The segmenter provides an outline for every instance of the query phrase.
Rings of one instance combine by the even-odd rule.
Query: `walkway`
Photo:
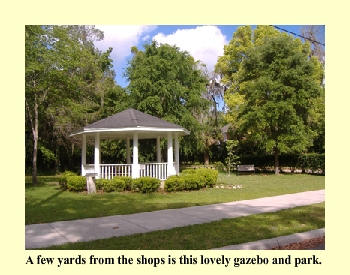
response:
[[[274,212],[285,209],[317,203],[325,201],[325,190],[319,190],[317,191],[311,191],[294,194],[288,194],[279,196],[225,203],[177,209],[171,209],[152,212],[139,213],[127,215],[119,215],[97,218],[92,218],[70,221],[55,222],[44,224],[34,224],[25,226],[25,249],[45,247],[62,244],[68,242],[81,242],[107,238],[123,236],[159,230],[165,230],[177,227],[182,227],[190,225],[207,223],[227,218],[233,218],[268,212]]]

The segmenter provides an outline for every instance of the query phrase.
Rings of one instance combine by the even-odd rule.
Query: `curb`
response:
[[[283,236],[275,237],[277,238],[266,239],[254,242],[250,242],[242,244],[225,246],[224,247],[211,249],[212,250],[266,250],[271,249],[275,247],[281,246],[285,246],[294,243],[301,242],[307,239],[311,239],[320,237],[325,236],[325,228],[314,230],[301,233],[296,233],[291,235]]]

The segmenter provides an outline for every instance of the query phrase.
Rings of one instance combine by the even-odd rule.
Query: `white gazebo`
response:
[[[82,154],[81,173],[83,177],[88,173],[95,173],[97,178],[103,178],[110,179],[116,176],[129,176],[136,178],[143,176],[148,176],[164,180],[172,175],[179,174],[179,137],[189,135],[189,131],[180,126],[130,108],[114,115],[88,125],[77,131],[73,132],[70,136],[82,136]],[[126,140],[126,149],[127,157],[126,164],[101,164],[101,158],[100,141],[103,139],[117,139]],[[138,156],[138,141],[142,139],[157,139],[157,162],[140,164]],[[94,164],[86,164],[86,143],[87,139],[94,139],[95,143],[94,156]],[[161,162],[160,138],[167,138],[167,162]],[[133,157],[131,163],[130,144],[131,139],[133,143]]]

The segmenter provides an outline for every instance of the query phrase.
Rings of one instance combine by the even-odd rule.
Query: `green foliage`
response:
[[[130,191],[134,189],[134,186],[132,177],[122,176],[117,178],[123,181],[124,181],[125,190],[128,191]]]
[[[183,170],[181,174],[177,176],[172,176],[167,179],[164,186],[169,192],[175,191],[190,190],[198,190],[206,187],[211,188],[217,181],[218,175],[218,171],[211,169],[202,168],[198,169],[189,169]]]
[[[164,186],[165,189],[170,192],[177,191],[181,191],[185,189],[185,181],[184,177],[177,175],[173,175],[175,176],[171,176],[165,181]]]
[[[106,185],[107,186],[108,186],[110,182],[110,180],[101,178],[102,179],[96,179],[95,182],[96,190],[104,190]]]
[[[143,193],[149,193],[157,191],[160,185],[160,180],[150,177],[141,177],[136,179],[135,180],[134,178],[133,183],[135,190],[137,190]]]
[[[227,152],[227,156],[226,161],[227,169],[230,175],[231,170],[233,170],[236,165],[240,163],[238,160],[239,158],[239,156],[235,154],[235,150],[238,145],[238,140],[227,140],[226,145]]]
[[[102,53],[94,46],[94,42],[103,39],[103,33],[92,26],[66,26],[62,25],[56,26],[36,26],[26,25],[25,30],[25,70],[26,146],[26,158],[31,159],[32,163],[28,162],[33,168],[33,184],[36,180],[38,157],[38,149],[42,154],[45,168],[54,164],[57,172],[60,161],[64,165],[74,159],[74,146],[75,140],[68,137],[72,129],[78,128],[99,117],[99,109],[103,107],[104,92],[114,86],[114,74],[112,70],[112,62],[110,58],[111,48]],[[42,144],[37,144],[40,138]],[[31,139],[31,143],[26,141]]]
[[[299,156],[298,163],[301,167],[303,169],[309,169],[313,172],[320,170],[321,170],[324,175],[325,173],[325,154],[309,153],[311,154],[303,154]]]
[[[133,49],[134,54],[124,74],[130,82],[128,89],[130,92],[131,105],[136,109],[149,114],[179,125],[191,131],[190,137],[180,138],[182,154],[188,155],[197,151],[200,146],[200,139],[196,134],[201,128],[201,124],[195,117],[207,110],[210,102],[201,96],[205,90],[206,78],[198,68],[197,70],[197,64],[187,51],[181,51],[178,47],[165,44],[158,44],[155,40],[152,43],[144,45],[144,51]]]
[[[232,85],[226,94],[227,104],[229,108],[228,119],[237,129],[237,133],[247,141],[252,142],[267,153],[275,153],[276,174],[278,170],[278,156],[282,153],[299,153],[311,147],[317,134],[316,128],[312,126],[322,114],[322,101],[317,100],[322,96],[321,82],[323,77],[322,68],[316,58],[309,57],[310,49],[309,44],[303,44],[300,40],[279,32],[268,26],[259,27],[255,30],[253,40],[246,28],[239,29],[230,44],[230,51],[225,51],[225,57],[218,61],[217,69],[226,75],[227,81],[231,81]],[[237,64],[230,69],[231,64]],[[242,37],[241,33],[247,34]]]
[[[77,174],[71,171],[65,171],[60,177],[59,183],[60,187],[64,190],[67,190],[68,189],[67,182],[68,182],[67,178],[73,176],[77,176]]]
[[[219,171],[225,171],[225,165],[220,161],[218,161],[214,163],[215,169]]]
[[[73,191],[79,192],[82,191],[86,190],[86,177],[82,176],[69,176],[65,179],[67,179],[67,186],[68,190]]]
[[[280,167],[288,167],[293,170],[297,169],[310,170],[313,172],[320,171],[325,175],[325,154],[311,153],[304,154],[282,154],[279,159],[280,163]],[[243,164],[253,164],[263,170],[267,170],[274,166],[274,155],[244,155],[240,157]]]
[[[102,190],[105,192],[114,192],[131,191],[133,188],[133,179],[130,177],[115,177],[112,179],[96,179],[96,189],[98,190]]]

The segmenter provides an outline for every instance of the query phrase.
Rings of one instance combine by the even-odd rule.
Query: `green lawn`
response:
[[[30,184],[31,178],[26,176],[25,193],[25,225],[30,224],[98,217],[120,214],[128,214],[153,211],[172,208],[178,208],[242,200],[308,191],[325,189],[325,176],[293,174],[282,174],[278,176],[271,174],[266,175],[262,174],[238,176],[232,175],[229,177],[223,173],[219,173],[218,185],[225,184],[242,185],[241,189],[214,188],[197,191],[170,193],[141,194],[137,193],[119,193],[97,194],[92,195],[62,191],[57,184],[59,177],[39,177],[39,183],[36,187]]]
[[[204,250],[265,239],[302,232],[313,230],[325,227],[325,203],[321,203],[270,213],[266,213],[231,219],[226,219],[209,223],[203,224],[157,231],[146,233],[85,242],[71,243],[42,249],[46,250],[58,250],[62,249],[67,250],[189,250]]]

